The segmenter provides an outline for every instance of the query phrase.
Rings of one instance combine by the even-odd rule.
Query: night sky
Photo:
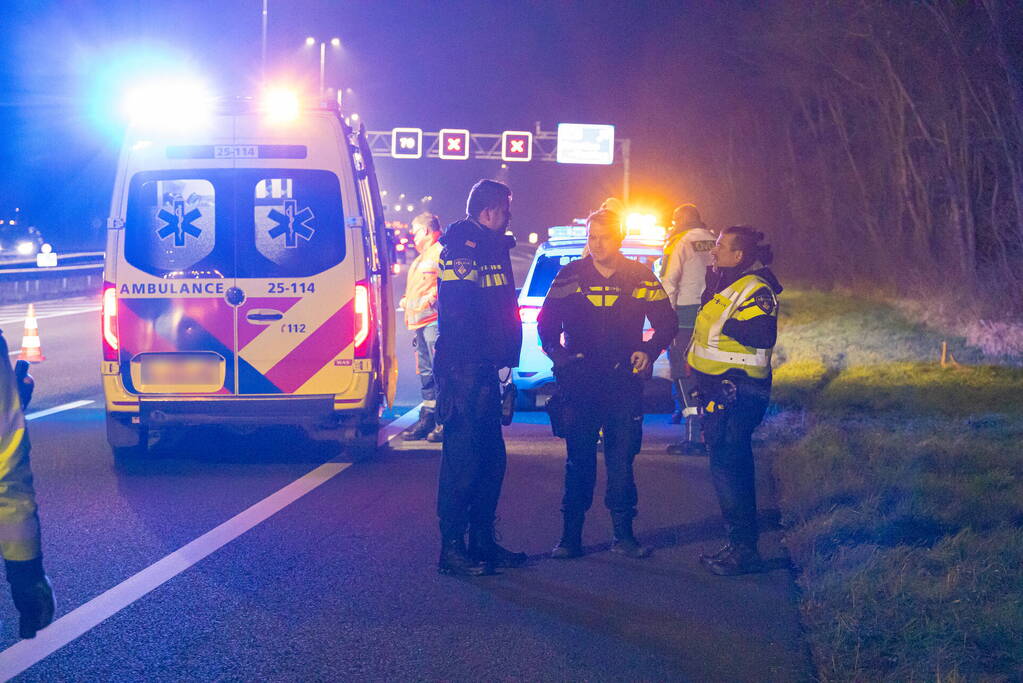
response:
[[[314,92],[318,73],[317,49],[303,46],[306,35],[343,40],[341,50],[328,49],[326,85],[353,89],[347,110],[358,112],[372,131],[398,126],[466,128],[478,133],[555,128],[558,122],[610,123],[632,141],[632,203],[667,212],[680,201],[697,201],[712,227],[744,220],[716,203],[713,169],[716,150],[706,148],[701,133],[742,86],[743,75],[730,62],[729,25],[744,3],[606,2],[393,2],[305,0],[270,0],[268,74],[304,82]],[[6,47],[0,54],[0,206],[20,205],[54,244],[76,244],[100,233],[95,228],[107,214],[118,144],[115,130],[100,125],[95,112],[110,104],[97,97],[97,80],[107,67],[144,51],[165,51],[205,74],[222,94],[258,93],[261,0],[95,2],[6,0],[0,12]],[[461,216],[468,187],[481,176],[505,179],[515,192],[513,228],[519,236],[586,214],[607,196],[620,194],[623,167],[566,166],[536,161],[500,170],[500,162],[382,159],[378,165],[383,188],[415,197],[434,195],[433,209],[448,223]]]

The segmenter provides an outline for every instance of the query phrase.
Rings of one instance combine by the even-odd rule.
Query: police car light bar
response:
[[[576,224],[567,226],[552,226],[548,228],[548,242],[578,241],[587,239],[587,229],[585,224],[581,225]]]
[[[643,241],[660,243],[663,242],[666,234],[666,229],[662,226],[657,225],[657,216],[654,214],[638,213],[634,212],[626,215],[625,226],[626,238],[637,238]]]

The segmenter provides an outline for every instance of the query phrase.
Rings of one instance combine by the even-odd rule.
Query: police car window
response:
[[[259,171],[248,186],[251,192],[253,225],[250,235],[257,254],[251,259],[239,258],[239,277],[298,277],[314,275],[339,263],[345,258],[345,244],[339,180],[333,172],[316,170],[282,170],[273,172]],[[246,244],[239,244],[239,254],[245,253]]]
[[[194,276],[196,267],[213,252],[216,242],[216,193],[212,181],[203,178],[171,177],[147,179],[142,175],[134,177],[129,196],[128,218],[125,234],[125,256],[131,264],[151,274],[165,276],[188,272]],[[223,277],[222,273],[213,265],[208,276]]]
[[[541,255],[535,262],[527,293],[531,297],[545,297],[556,275],[564,265],[581,257],[580,253],[569,255]]]

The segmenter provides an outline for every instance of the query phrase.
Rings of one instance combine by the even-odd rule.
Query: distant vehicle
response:
[[[212,102],[208,118],[193,130],[177,125],[155,131],[141,123],[129,128],[116,174],[108,232],[102,319],[102,377],[106,401],[108,441],[118,456],[144,453],[150,430],[200,424],[304,426],[314,438],[336,439],[349,454],[359,458],[376,450],[381,406],[393,401],[397,370],[394,349],[394,321],[388,241],[373,162],[364,131],[352,131],[334,105],[303,106],[294,95],[273,100],[223,99]]]
[[[45,240],[37,227],[27,224],[22,218],[20,212],[17,208],[14,212],[0,215],[0,258],[7,259],[32,259],[41,251]]]
[[[552,362],[541,349],[537,329],[537,318],[545,297],[554,279],[563,266],[582,257],[587,232],[584,219],[576,219],[573,225],[548,228],[548,240],[539,245],[518,297],[519,313],[523,326],[523,341],[519,366],[512,371],[512,380],[518,389],[519,409],[542,407],[543,398],[553,387]],[[662,253],[665,229],[651,226],[640,229],[630,229],[622,246],[623,255],[653,268]],[[662,354],[654,363],[654,379],[659,381],[646,388],[648,395],[671,390],[666,381],[670,375],[666,355]],[[648,320],[644,338],[648,338],[653,334]]]
[[[391,232],[390,232],[394,254],[394,262],[402,264],[410,263],[418,254],[415,248],[415,244],[411,234],[409,225],[400,221],[388,221],[387,225]]]

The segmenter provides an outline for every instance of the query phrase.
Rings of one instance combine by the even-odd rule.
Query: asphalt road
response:
[[[38,386],[32,413],[85,399],[94,403],[32,419],[33,464],[43,524],[45,564],[57,590],[59,623],[15,648],[17,616],[9,599],[0,596],[0,672],[13,660],[32,663],[21,680],[758,680],[802,680],[811,678],[793,600],[795,592],[776,530],[768,534],[763,549],[779,568],[761,575],[725,579],[707,575],[696,560],[699,552],[716,549],[724,538],[703,459],[667,456],[663,447],[678,436],[662,414],[647,416],[644,449],[636,464],[640,501],[637,534],[657,549],[652,559],[634,561],[607,553],[612,526],[598,494],[583,536],[590,553],[577,561],[559,562],[546,557],[558,538],[564,445],[551,436],[543,413],[523,413],[505,432],[510,460],[499,514],[502,544],[530,553],[530,566],[483,579],[456,579],[435,573],[438,538],[434,508],[440,446],[394,440],[378,459],[349,466],[333,464],[337,446],[307,441],[293,431],[270,429],[242,437],[212,429],[165,436],[145,460],[115,465],[105,442],[98,362],[98,300],[40,304],[40,332],[46,361],[33,367]],[[398,415],[418,403],[410,352],[402,356]],[[2,307],[0,323],[13,347],[21,340],[17,309]],[[45,657],[44,635],[76,630],[82,632]],[[774,494],[764,480],[761,505],[769,522]],[[47,318],[74,305],[84,311]],[[253,523],[252,508],[267,518]]]

